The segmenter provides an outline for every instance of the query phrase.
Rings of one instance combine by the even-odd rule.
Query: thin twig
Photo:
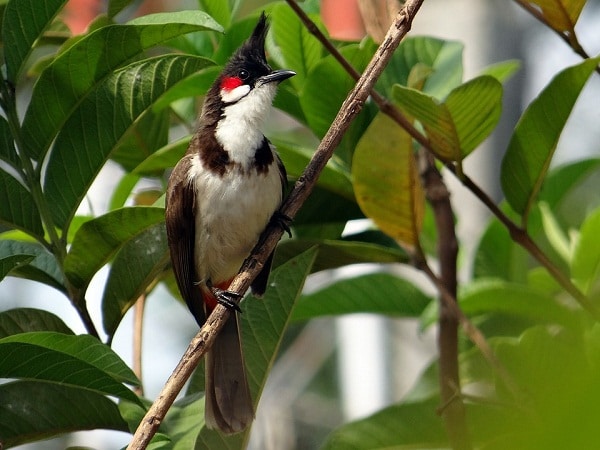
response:
[[[410,29],[414,18],[424,0],[408,0],[395,19],[385,38],[354,88],[349,94],[309,163],[281,208],[281,212],[292,219],[312,191],[320,174],[354,118],[358,115],[372,88],[400,42]],[[229,312],[223,305],[218,305],[189,346],[172,375],[138,427],[128,448],[139,450],[145,449],[157,430],[171,404],[215,338],[229,316]],[[228,289],[240,293],[245,293],[281,237],[283,230],[276,226],[269,226],[265,231],[259,245],[255,248]]]

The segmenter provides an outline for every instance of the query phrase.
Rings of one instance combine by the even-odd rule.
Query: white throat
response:
[[[263,85],[257,86],[236,102],[225,107],[222,118],[219,122],[216,129],[216,139],[229,154],[230,159],[247,168],[253,163],[256,149],[261,145],[264,138],[262,127],[269,114],[277,87],[276,83],[268,83]],[[221,96],[224,101],[227,93],[222,92]]]

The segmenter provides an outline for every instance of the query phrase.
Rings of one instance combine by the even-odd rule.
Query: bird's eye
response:
[[[248,79],[249,75],[249,72],[247,70],[241,69],[238,75],[241,80],[245,80]]]

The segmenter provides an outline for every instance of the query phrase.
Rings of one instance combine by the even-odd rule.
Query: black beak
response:
[[[289,70],[276,70],[269,73],[269,74],[259,78],[258,80],[260,84],[265,84],[273,82],[280,82],[285,80],[297,74],[293,71]]]

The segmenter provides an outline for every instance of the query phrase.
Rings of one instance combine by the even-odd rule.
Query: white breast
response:
[[[197,271],[201,282],[210,279],[214,284],[233,278],[256,243],[260,234],[264,229],[274,212],[281,205],[281,183],[276,161],[273,162],[268,173],[258,175],[255,170],[244,174],[239,169],[229,170],[222,176],[209,171],[204,167],[200,158],[196,156],[192,161],[191,177],[195,180],[196,198],[196,234],[195,255]]]
[[[254,153],[260,146],[264,138],[262,131],[264,121],[268,116],[277,88],[276,83],[268,83],[254,88],[245,96],[235,103],[228,105],[224,108],[223,115],[215,131],[217,140],[229,154],[230,159],[240,164],[247,169],[249,164],[254,163]]]

